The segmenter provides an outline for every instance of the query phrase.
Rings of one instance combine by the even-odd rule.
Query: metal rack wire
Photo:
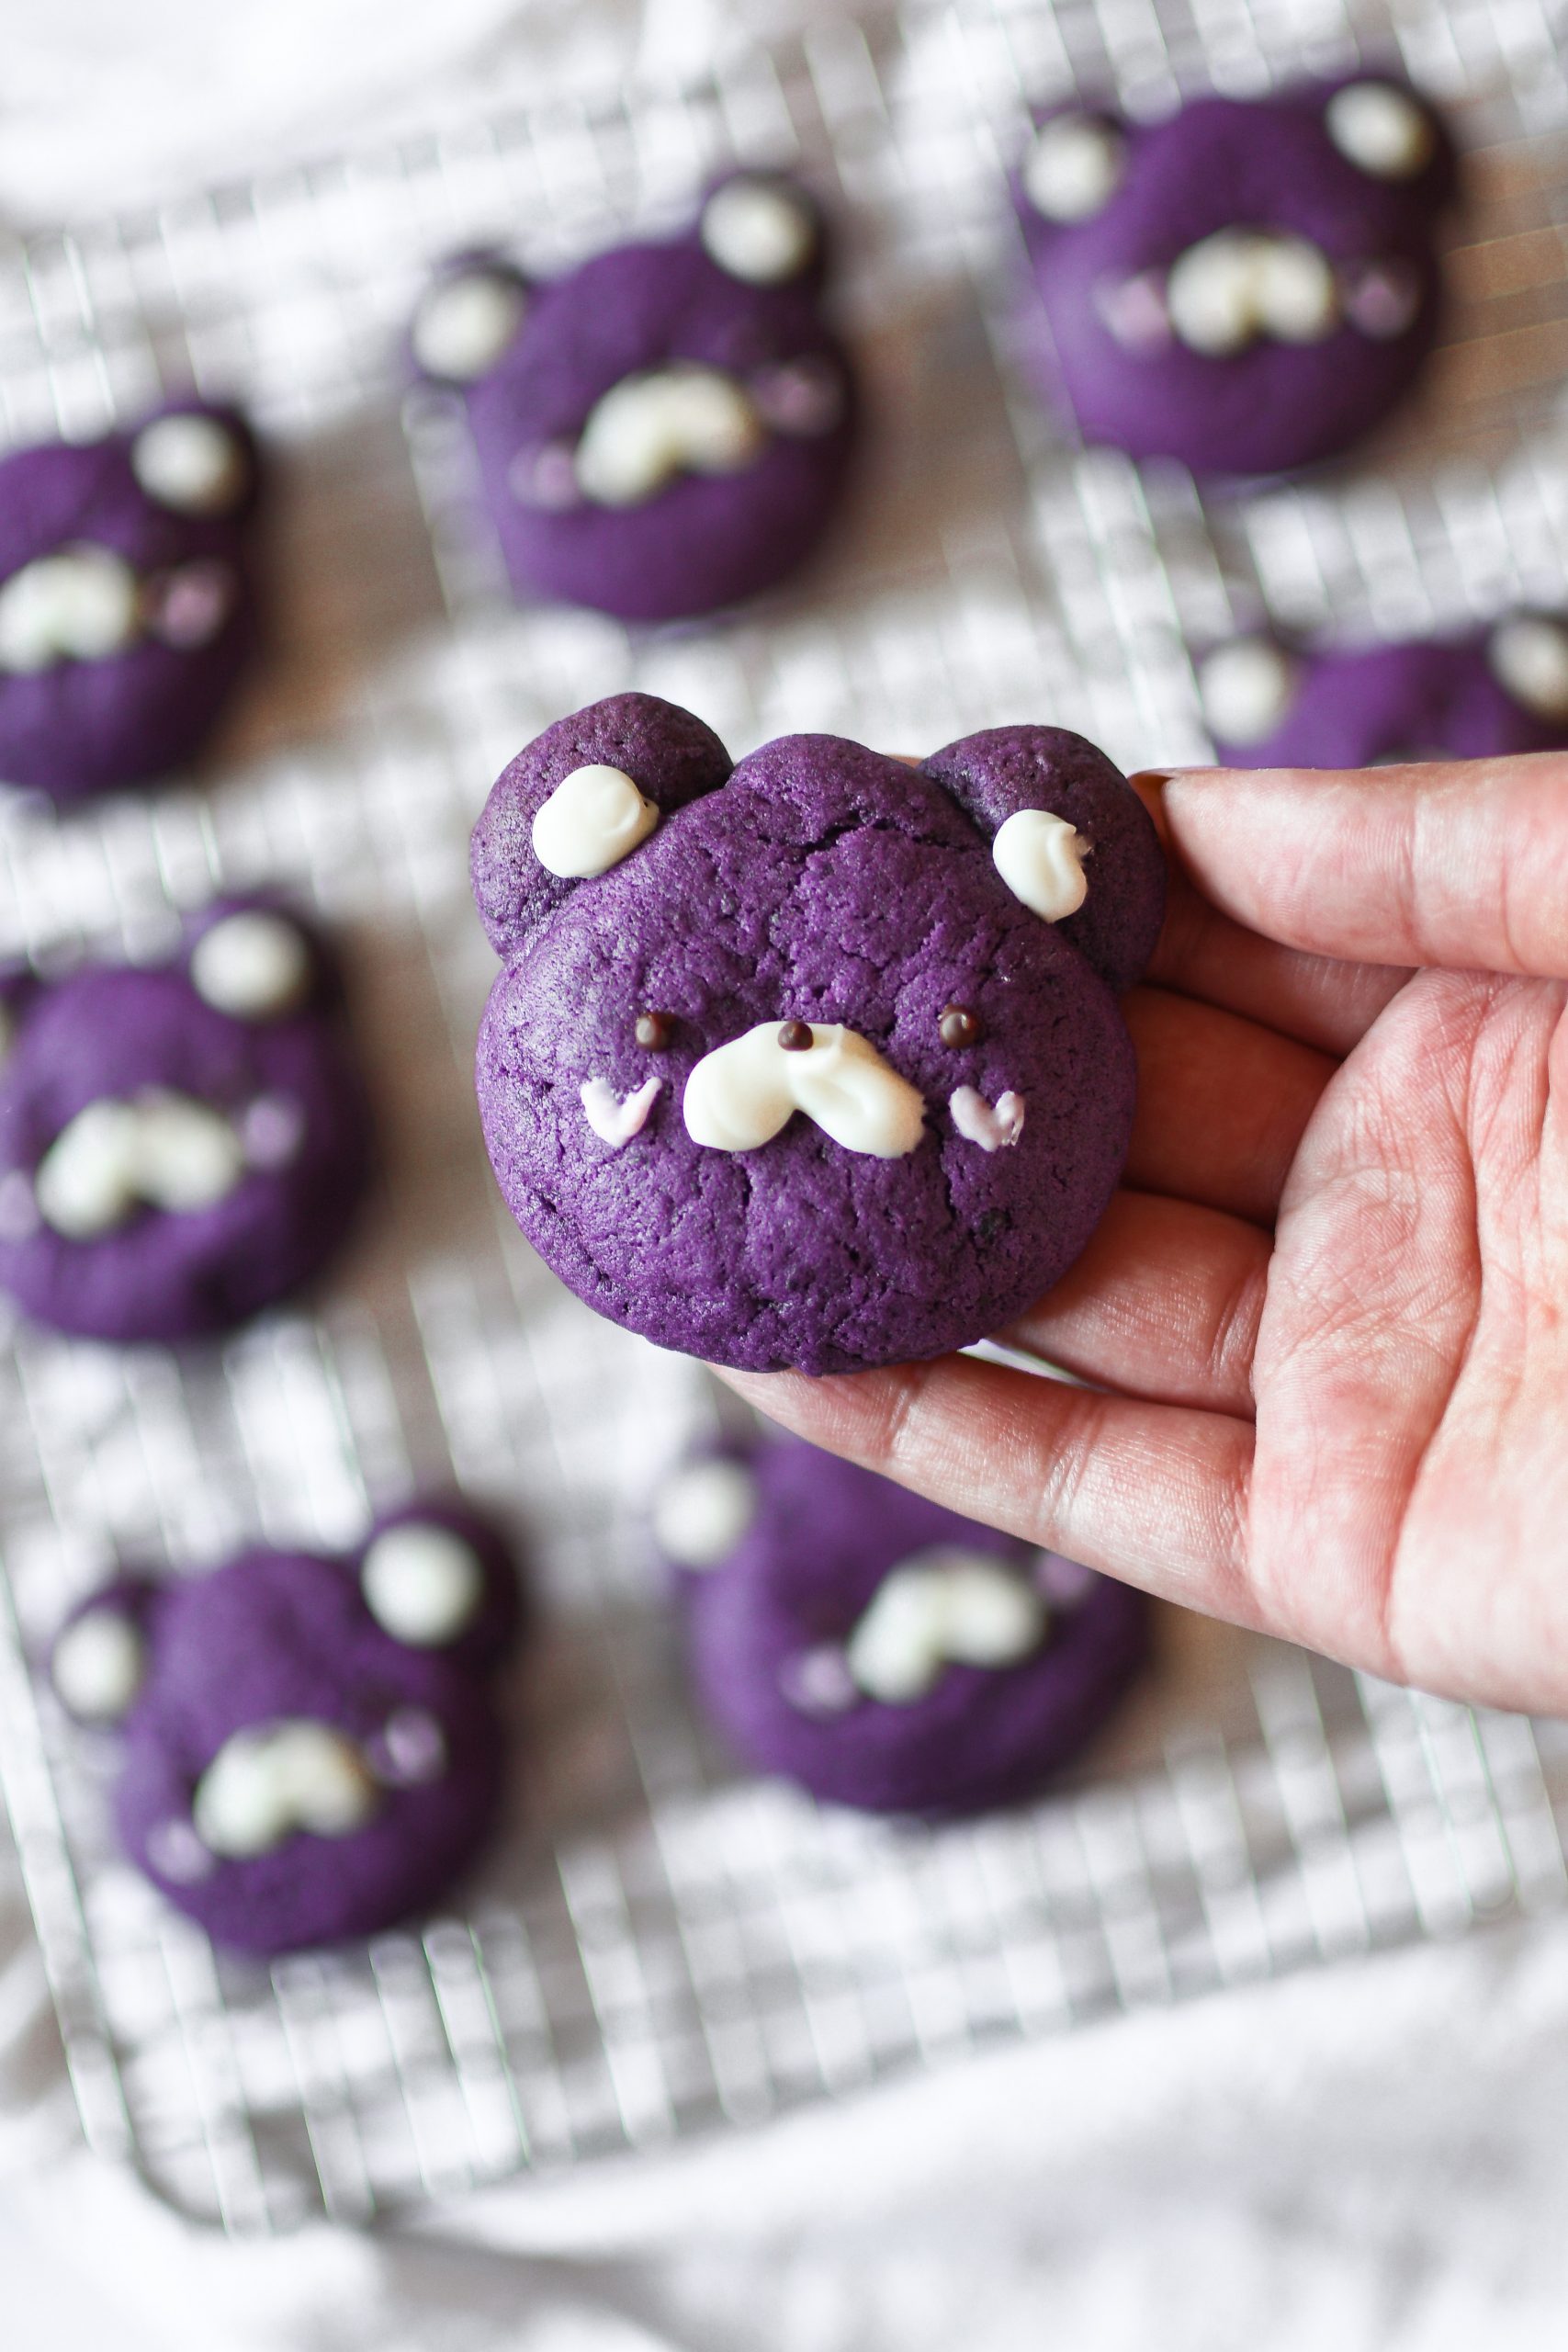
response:
[[[1385,1690],[1296,1654],[1169,1620],[1160,1676],[1091,1777],[1032,1812],[935,1832],[821,1813],[788,1791],[734,1779],[687,1710],[671,1630],[643,1559],[638,1502],[655,1471],[712,1408],[696,1372],[593,1320],[547,1278],[494,1203],[468,1102],[468,1049],[489,968],[468,909],[462,842],[491,775],[519,741],[571,704],[633,684],[696,704],[739,750],[781,729],[819,725],[914,749],[1020,711],[1049,710],[1131,762],[1203,750],[1188,647],[1264,608],[1297,626],[1346,612],[1375,629],[1564,592],[1568,509],[1552,386],[1568,307],[1552,144],[1568,118],[1553,14],[1529,0],[1383,11],[1325,0],[909,0],[737,62],[700,90],[633,92],[325,164],[36,242],[0,271],[0,430],[88,433],[181,379],[243,394],[276,456],[276,637],[269,670],[205,780],[60,821],[18,804],[0,813],[0,931],[43,958],[89,943],[154,953],[184,903],[264,876],[310,898],[345,935],[359,1040],[377,1085],[386,1173],[368,1227],[322,1296],[206,1352],[109,1351],[17,1327],[0,1363],[0,1766],[87,2135],[181,2207],[235,2230],[280,2229],[766,2115],[971,2048],[1568,1900],[1568,1732]],[[516,1514],[547,1598],[547,1637],[512,1694],[524,1726],[513,1833],[456,1909],[418,1931],[262,1971],[220,1959],[115,1858],[104,1825],[105,1758],[64,1724],[28,1664],[66,1605],[120,1552],[178,1565],[215,1557],[245,1532],[336,1542],[413,1482],[451,1480]],[[1142,107],[1210,79],[1238,89],[1394,46],[1450,106],[1482,190],[1453,262],[1463,297],[1428,400],[1364,463],[1231,501],[1201,501],[1186,476],[1078,447],[1038,411],[1012,364],[1013,252],[998,179],[1032,95],[1111,85]],[[590,615],[512,609],[467,495],[462,431],[446,406],[402,390],[398,335],[434,255],[526,228],[529,266],[550,269],[633,221],[673,217],[702,171],[725,155],[799,160],[850,221],[844,304],[877,414],[876,450],[852,520],[810,579],[714,628],[634,636]]]

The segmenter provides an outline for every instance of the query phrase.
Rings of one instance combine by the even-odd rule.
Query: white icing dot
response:
[[[758,411],[768,425],[795,437],[816,437],[832,431],[842,418],[846,404],[845,384],[838,364],[824,356],[811,356],[766,368],[751,379],[750,390]]]
[[[1409,330],[1420,311],[1422,286],[1416,271],[1405,261],[1394,259],[1355,266],[1342,273],[1341,297],[1346,315],[1357,329],[1374,340],[1393,340]]]
[[[720,1565],[735,1549],[754,1518],[759,1499],[756,1479],[745,1464],[723,1456],[689,1464],[665,1481],[657,1493],[652,1510],[653,1533],[661,1554],[687,1569],[706,1570]]]
[[[1034,1566],[1034,1581],[1047,1602],[1060,1609],[1070,1609],[1080,1605],[1089,1595],[1098,1581],[1096,1572],[1081,1564],[1046,1550],[1039,1555]]]
[[[0,584],[0,668],[21,673],[38,672],[60,661],[99,661],[126,650],[139,634],[139,584],[133,570],[110,548],[83,541],[27,564]]]
[[[964,1085],[950,1096],[949,1110],[958,1135],[990,1152],[1017,1144],[1024,1125],[1026,1106],[1023,1097],[1011,1090],[1002,1092],[993,1107],[976,1089]]]
[[[424,1709],[412,1706],[398,1708],[389,1716],[377,1743],[376,1765],[383,1779],[404,1785],[426,1785],[440,1778],[447,1764],[447,1744],[440,1722]]]
[[[1263,638],[1246,638],[1217,648],[1205,658],[1199,671],[1199,685],[1206,726],[1217,742],[1247,747],[1266,740],[1282,720],[1292,702],[1296,687],[1296,664],[1282,648]]]
[[[701,220],[701,239],[706,253],[727,274],[750,284],[775,285],[795,276],[810,263],[816,249],[817,234],[813,213],[803,198],[780,182],[741,177],[730,180],[708,199]]]
[[[808,1024],[813,1044],[804,1050],[788,1050],[780,1042],[781,1020],[762,1023],[702,1057],[687,1078],[682,1110],[688,1133],[697,1144],[730,1152],[759,1148],[778,1133],[798,1109],[843,1148],[883,1159],[899,1158],[915,1149],[923,1134],[924,1101],[918,1090],[896,1072],[869,1040],[840,1024]]]
[[[535,854],[546,870],[561,878],[587,878],[600,875],[620,863],[655,831],[660,815],[657,804],[644,797],[632,778],[615,767],[592,763],[570,772],[555,787],[534,817],[530,834]]]
[[[385,1529],[367,1547],[360,1566],[360,1586],[371,1615],[395,1639],[414,1647],[437,1647],[452,1642],[472,1623],[485,1597],[483,1566],[469,1543],[456,1532],[434,1522],[408,1521]]]
[[[912,1556],[889,1572],[844,1645],[847,1666],[859,1690],[883,1704],[911,1704],[929,1695],[950,1662],[997,1669],[1019,1663],[1042,1646],[1050,1621],[1043,1596],[1030,1582],[991,1555],[954,1546],[936,1546]]]
[[[579,1095],[592,1131],[614,1149],[622,1148],[642,1130],[663,1081],[652,1077],[626,1099],[617,1096],[606,1080],[595,1078],[581,1083]]]
[[[992,854],[997,871],[1009,889],[1026,906],[1050,922],[1061,922],[1077,911],[1085,902],[1089,888],[1083,863],[1089,847],[1070,822],[1045,809],[1027,808],[1016,811],[1003,822],[993,840]]]
[[[1046,219],[1060,223],[1077,222],[1100,212],[1113,195],[1125,171],[1126,147],[1122,134],[1111,124],[1095,117],[1068,113],[1047,121],[1036,134],[1021,168],[1024,188],[1034,209]]]
[[[1541,718],[1553,720],[1568,718],[1568,631],[1561,622],[1541,615],[1518,614],[1502,622],[1493,630],[1488,648],[1490,664],[1496,680],[1514,699]]]
[[[173,510],[201,515],[220,514],[237,504],[247,490],[250,470],[247,453],[233,431],[218,418],[186,413],[162,417],[142,427],[132,444],[130,459],[138,483],[152,500]]]
[[[615,507],[640,504],[657,494],[683,471],[719,476],[744,469],[755,461],[769,437],[757,407],[741,383],[720,370],[694,362],[675,362],[666,368],[625,377],[600,398],[585,421],[575,458],[577,481],[583,494],[596,503]]]
[[[148,628],[160,640],[178,650],[194,650],[213,640],[229,616],[237,600],[238,582],[232,568],[217,560],[189,563],[145,585],[142,605]]]
[[[56,1691],[71,1713],[86,1722],[113,1722],[124,1717],[140,1690],[145,1670],[145,1651],[140,1630],[122,1611],[107,1605],[87,1611],[62,1631],[53,1648],[50,1670]]]
[[[305,1136],[306,1121],[302,1105],[291,1097],[273,1094],[257,1097],[244,1111],[240,1124],[240,1136],[245,1161],[249,1167],[270,1171],[286,1167],[296,1158]]]
[[[210,1875],[215,1866],[214,1857],[202,1843],[189,1821],[172,1818],[153,1825],[147,1834],[145,1849],[148,1865],[153,1872],[176,1884],[193,1884]]]
[[[862,1694],[849,1668],[842,1648],[831,1644],[822,1644],[785,1658],[777,1675],[781,1693],[791,1706],[808,1716],[824,1718],[844,1713],[857,1704]]]
[[[1156,272],[1143,272],[1124,279],[1103,279],[1095,286],[1093,299],[1097,312],[1116,340],[1129,350],[1147,353],[1169,343],[1171,331],[1163,282]]]
[[[381,1802],[374,1780],[355,1743],[333,1727],[311,1719],[296,1718],[248,1727],[233,1735],[215,1755],[197,1784],[191,1807],[196,1833],[209,1851],[226,1859],[251,1859],[270,1851],[301,1828],[323,1837],[346,1837],[370,1818]]]
[[[526,311],[526,293],[516,280],[493,270],[457,273],[436,282],[426,291],[416,311],[411,340],[415,360],[428,375],[458,382],[471,382],[487,374],[514,338]]]
[[[308,993],[314,974],[310,944],[298,926],[280,914],[254,908],[223,916],[200,935],[190,953],[189,976],[197,994],[216,1010],[245,1021],[271,1020],[295,1009]]]
[[[1431,115],[1408,93],[1386,83],[1352,83],[1334,94],[1325,108],[1325,121],[1331,141],[1347,159],[1372,176],[1391,181],[1412,178],[1424,169],[1435,151],[1437,133]]]

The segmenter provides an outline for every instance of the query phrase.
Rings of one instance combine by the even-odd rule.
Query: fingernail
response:
[[[1191,776],[1215,774],[1221,772],[1213,763],[1205,763],[1138,769],[1131,774],[1129,781],[1135,786],[1141,784],[1157,787],[1170,782]]]

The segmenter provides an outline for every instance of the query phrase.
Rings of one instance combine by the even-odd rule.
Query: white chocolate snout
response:
[[[950,1663],[996,1670],[1020,1663],[1040,1648],[1049,1630],[1049,1611],[1037,1589],[997,1557],[958,1546],[936,1546],[907,1558],[886,1577],[845,1645],[845,1661],[855,1686],[870,1699],[890,1705],[913,1704],[930,1693]]]
[[[299,1830],[329,1838],[349,1836],[376,1814],[381,1800],[376,1779],[355,1740],[335,1727],[310,1718],[288,1718],[247,1727],[232,1735],[212,1758],[195,1789],[191,1815],[197,1834],[209,1852],[231,1860],[252,1859],[273,1850]]]
[[[626,377],[605,392],[588,416],[575,456],[577,481],[584,497],[608,507],[633,506],[652,498],[682,474],[724,475],[746,469],[758,458],[770,436],[758,409],[744,386],[724,371],[695,362],[675,362],[666,368]]]
[[[914,1149],[923,1133],[925,1106],[921,1092],[896,1072],[869,1040],[843,1025],[764,1021],[701,1058],[687,1079],[682,1103],[685,1125],[694,1143],[730,1153],[757,1148],[773,1139],[798,1109],[844,1149],[883,1159],[901,1158]],[[810,1044],[790,1047],[781,1041],[788,1032],[809,1030]]]

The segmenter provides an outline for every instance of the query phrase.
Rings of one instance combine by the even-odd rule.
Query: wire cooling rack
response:
[[[782,729],[824,726],[915,752],[974,727],[1037,712],[1084,729],[1127,763],[1204,752],[1189,648],[1258,613],[1393,629],[1564,594],[1568,523],[1558,383],[1568,334],[1563,50],[1540,0],[1422,0],[1397,12],[1316,0],[929,0],[736,61],[699,90],[615,92],[39,239],[0,266],[0,432],[90,434],[183,380],[245,398],[276,457],[272,660],[206,777],[60,821],[21,803],[0,811],[0,933],[44,958],[88,944],[156,954],[185,904],[259,879],[296,888],[342,931],[355,983],[351,1011],[378,1097],[385,1172],[372,1215],[322,1295],[208,1351],[107,1351],[17,1327],[0,1361],[0,1767],[87,2136],[187,2211],[249,2232],[345,2215],[769,2114],[971,2048],[1568,1900],[1568,1729],[1438,1703],[1167,1613],[1157,1674],[1086,1777],[1049,1804],[976,1826],[926,1831],[858,1819],[732,1775],[687,1710],[667,1607],[649,1576],[638,1512],[651,1478],[716,1409],[700,1374],[592,1319],[547,1277],[496,1204],[472,1113],[467,1062],[490,964],[466,899],[464,836],[493,772],[525,737],[572,705],[633,684],[694,704],[739,751]],[[457,1907],[418,1931],[263,1970],[220,1958],[117,1860],[105,1832],[107,1755],[65,1724],[29,1667],[62,1611],[118,1553],[178,1566],[215,1558],[246,1533],[336,1543],[412,1485],[453,1482],[515,1519],[543,1591],[545,1635],[509,1694],[523,1733],[513,1831]],[[1450,264],[1461,300],[1425,400],[1355,464],[1249,495],[1201,501],[1179,468],[1135,469],[1043,419],[1013,364],[1017,248],[998,185],[1030,97],[1112,88],[1144,109],[1211,80],[1237,90],[1398,52],[1448,107],[1472,163],[1472,195]],[[810,578],[713,628],[634,636],[593,616],[511,607],[468,496],[464,438],[448,405],[401,387],[397,338],[434,256],[498,240],[547,271],[630,224],[675,218],[705,169],[728,157],[800,163],[848,220],[843,309],[872,390],[875,446],[852,517]]]

